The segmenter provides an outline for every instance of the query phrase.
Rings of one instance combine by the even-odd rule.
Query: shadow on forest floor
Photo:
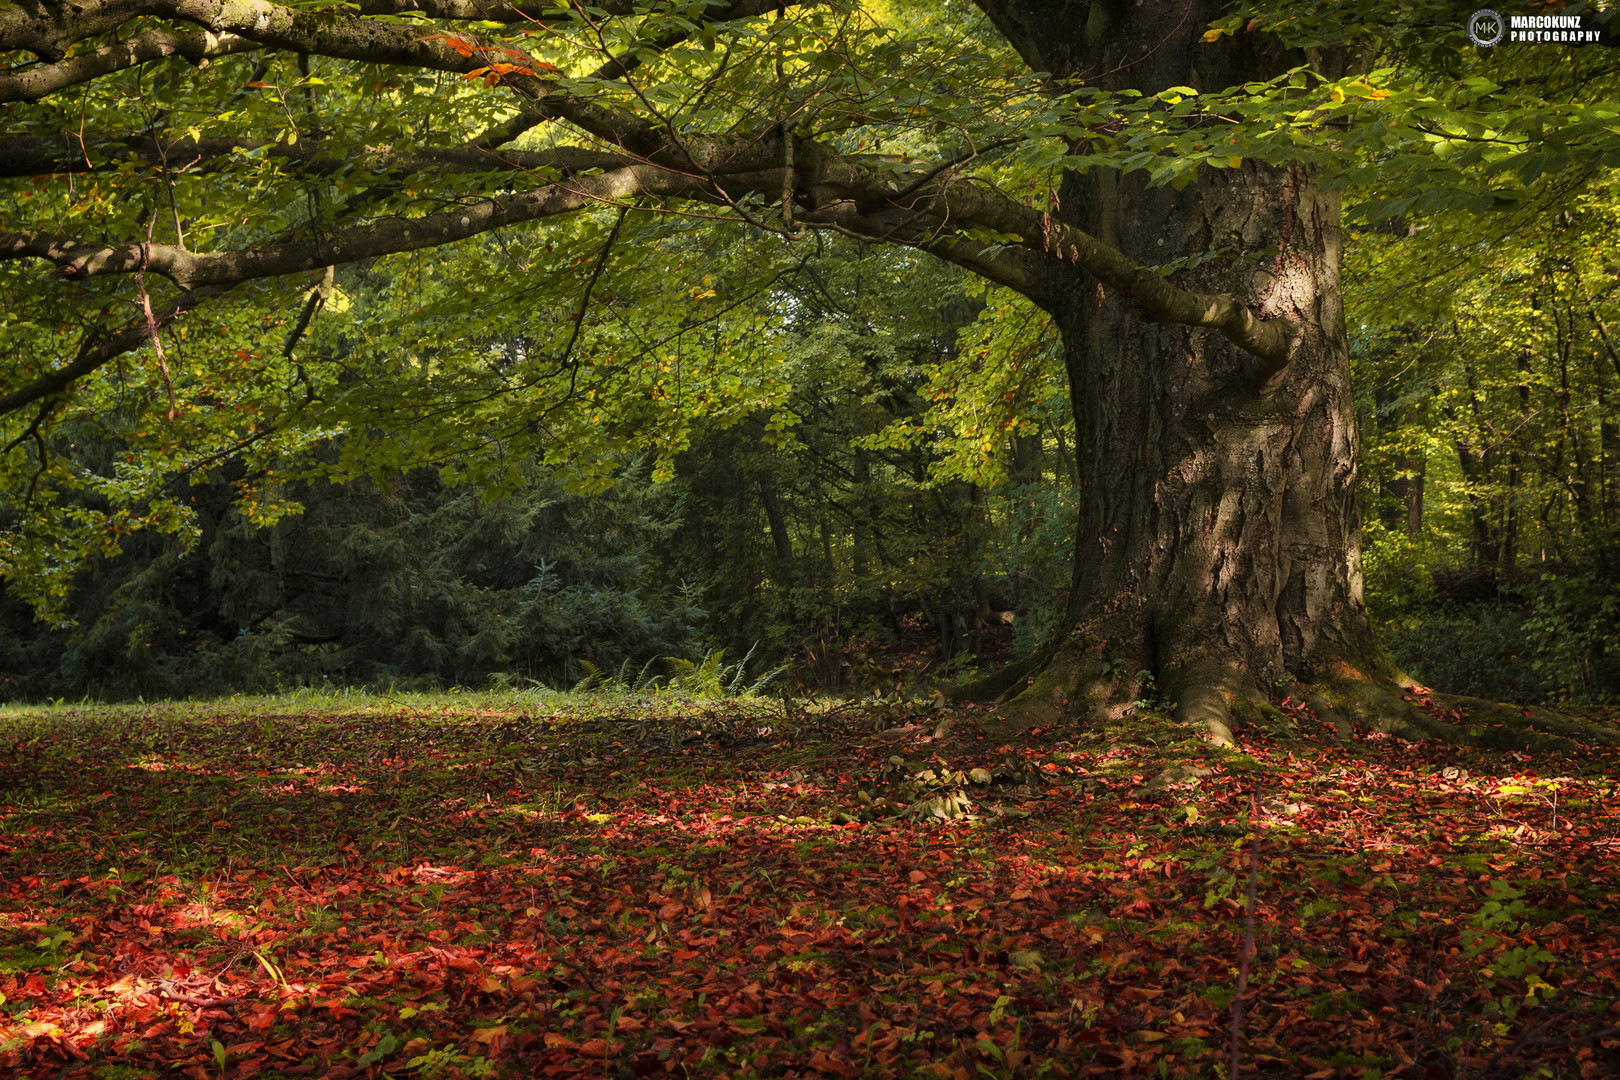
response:
[[[66,708],[0,714],[0,1071],[27,1077],[467,1076],[1225,1076],[1249,875],[1255,872],[1255,954],[1242,1004],[1243,1071],[1274,1076],[1604,1077],[1620,1059],[1620,971],[1606,966],[1620,914],[1620,753],[1590,749],[1555,757],[1472,751],[1361,733],[1347,742],[1251,738],[1243,753],[1215,752],[1156,718],[1104,732],[1051,728],[1013,737],[971,706],[937,739],[934,718],[880,735],[858,708],[784,720],[779,704],[555,698],[543,713],[474,703],[327,711],[262,704]]]

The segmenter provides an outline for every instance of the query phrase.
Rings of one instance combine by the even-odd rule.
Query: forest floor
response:
[[[1611,749],[1536,758],[1318,730],[1306,713],[1286,740],[1248,732],[1243,752],[1217,752],[1159,718],[1102,730],[1050,729],[1010,736],[989,711],[924,709],[746,702],[465,695],[392,701],[328,697],[0,712],[0,1074],[23,1077],[186,1077],[793,1076],[839,1077],[1228,1076],[1235,1026],[1241,1074],[1310,1077],[1605,1077],[1620,1069],[1620,757]]]

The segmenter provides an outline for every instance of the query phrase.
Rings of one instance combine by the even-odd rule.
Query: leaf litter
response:
[[[1239,1069],[1246,1074],[1313,1077],[1614,1076],[1620,1056],[1615,929],[1620,903],[1616,752],[1583,746],[1566,755],[1489,754],[1362,733],[1349,740],[1249,736],[1243,753],[1210,751],[1160,719],[1101,732],[1059,727],[1012,735],[986,710],[952,709],[950,725],[866,710],[555,698],[543,712],[449,704],[324,711],[163,706],[70,709],[0,715],[0,1073],[20,1077],[705,1076],[936,1077],[1227,1076],[1246,929],[1254,939],[1237,1013]]]

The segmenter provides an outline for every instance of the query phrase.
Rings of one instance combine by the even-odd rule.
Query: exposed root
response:
[[[1427,693],[1380,654],[1370,658],[1364,668],[1340,661],[1294,693],[1344,740],[1358,727],[1414,741],[1433,739],[1460,746],[1567,753],[1582,742],[1620,747],[1620,728],[1580,721],[1543,708],[1508,705],[1466,696]],[[1062,724],[1097,724],[1120,719],[1143,692],[1140,666],[1113,654],[1132,651],[1077,632],[1020,662],[950,693],[952,700],[1006,698],[999,712],[1016,730]],[[1253,726],[1281,736],[1295,723],[1275,707],[1250,673],[1237,665],[1208,658],[1172,664],[1160,672],[1161,691],[1174,705],[1175,722],[1202,731],[1212,746],[1237,747],[1241,730]],[[1420,697],[1448,715],[1435,716],[1418,704]]]
[[[1409,698],[1410,680],[1402,680],[1406,685],[1342,673],[1330,676],[1312,686],[1303,699],[1323,721],[1332,723],[1346,736],[1350,722],[1411,740],[1435,739],[1456,745],[1495,749],[1565,752],[1575,749],[1578,742],[1620,745],[1620,731],[1573,719],[1544,708],[1515,706],[1461,695],[1428,694],[1429,701],[1462,715],[1461,723],[1434,717]]]
[[[1050,650],[1044,664],[1018,665],[1017,676],[1003,684],[1005,698],[999,713],[1016,729],[1071,723],[1094,723],[1120,719],[1142,694],[1142,665],[1109,654],[1107,640],[1072,634],[1059,646]],[[990,682],[986,680],[964,689],[960,697],[968,697],[967,691]]]
[[[1505,736],[1522,742],[1523,749],[1571,749],[1571,742],[1594,743],[1609,746],[1620,746],[1620,729],[1580,720],[1538,706],[1516,706],[1463,695],[1433,694],[1431,699],[1447,708],[1461,710],[1474,722],[1506,725],[1502,728],[1486,729],[1478,746],[1506,746]],[[1514,741],[1513,748],[1522,748]]]
[[[1464,745],[1472,745],[1468,731],[1457,725],[1435,719],[1406,698],[1402,687],[1395,682],[1346,674],[1334,674],[1326,677],[1309,686],[1303,698],[1321,721],[1333,725],[1341,738],[1348,738],[1355,725],[1414,741],[1433,739]]]
[[[1028,679],[1043,670],[1048,664],[1054,651],[1048,644],[1026,657],[972,681],[944,688],[943,694],[950,702],[975,701],[994,701],[1018,692]]]
[[[1232,730],[1232,724],[1251,704],[1248,683],[1233,666],[1205,663],[1185,668],[1175,674],[1172,684],[1166,688],[1176,703],[1174,717],[1180,723],[1204,730],[1208,742],[1219,747],[1237,747],[1237,742]]]

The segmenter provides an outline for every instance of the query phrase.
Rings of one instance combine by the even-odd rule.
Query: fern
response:
[[[713,698],[726,696],[726,689],[722,680],[724,649],[717,649],[710,652],[700,664],[677,657],[664,657],[669,673],[668,687],[694,697]]]
[[[742,688],[747,664],[758,647],[757,639],[742,659],[732,669],[734,673],[725,689],[725,696],[734,697],[749,693],[748,689]]]
[[[772,669],[763,675],[747,688],[741,696],[756,696],[767,686],[788,670],[788,665],[784,664]]]
[[[645,691],[654,692],[658,689],[659,677],[655,675],[649,676],[648,672],[657,660],[648,660],[639,673],[633,687],[633,692],[639,693]]]
[[[597,665],[589,660],[582,659],[578,661],[581,669],[587,674],[577,682],[572,690],[577,693],[587,692],[601,685],[605,672]]]

